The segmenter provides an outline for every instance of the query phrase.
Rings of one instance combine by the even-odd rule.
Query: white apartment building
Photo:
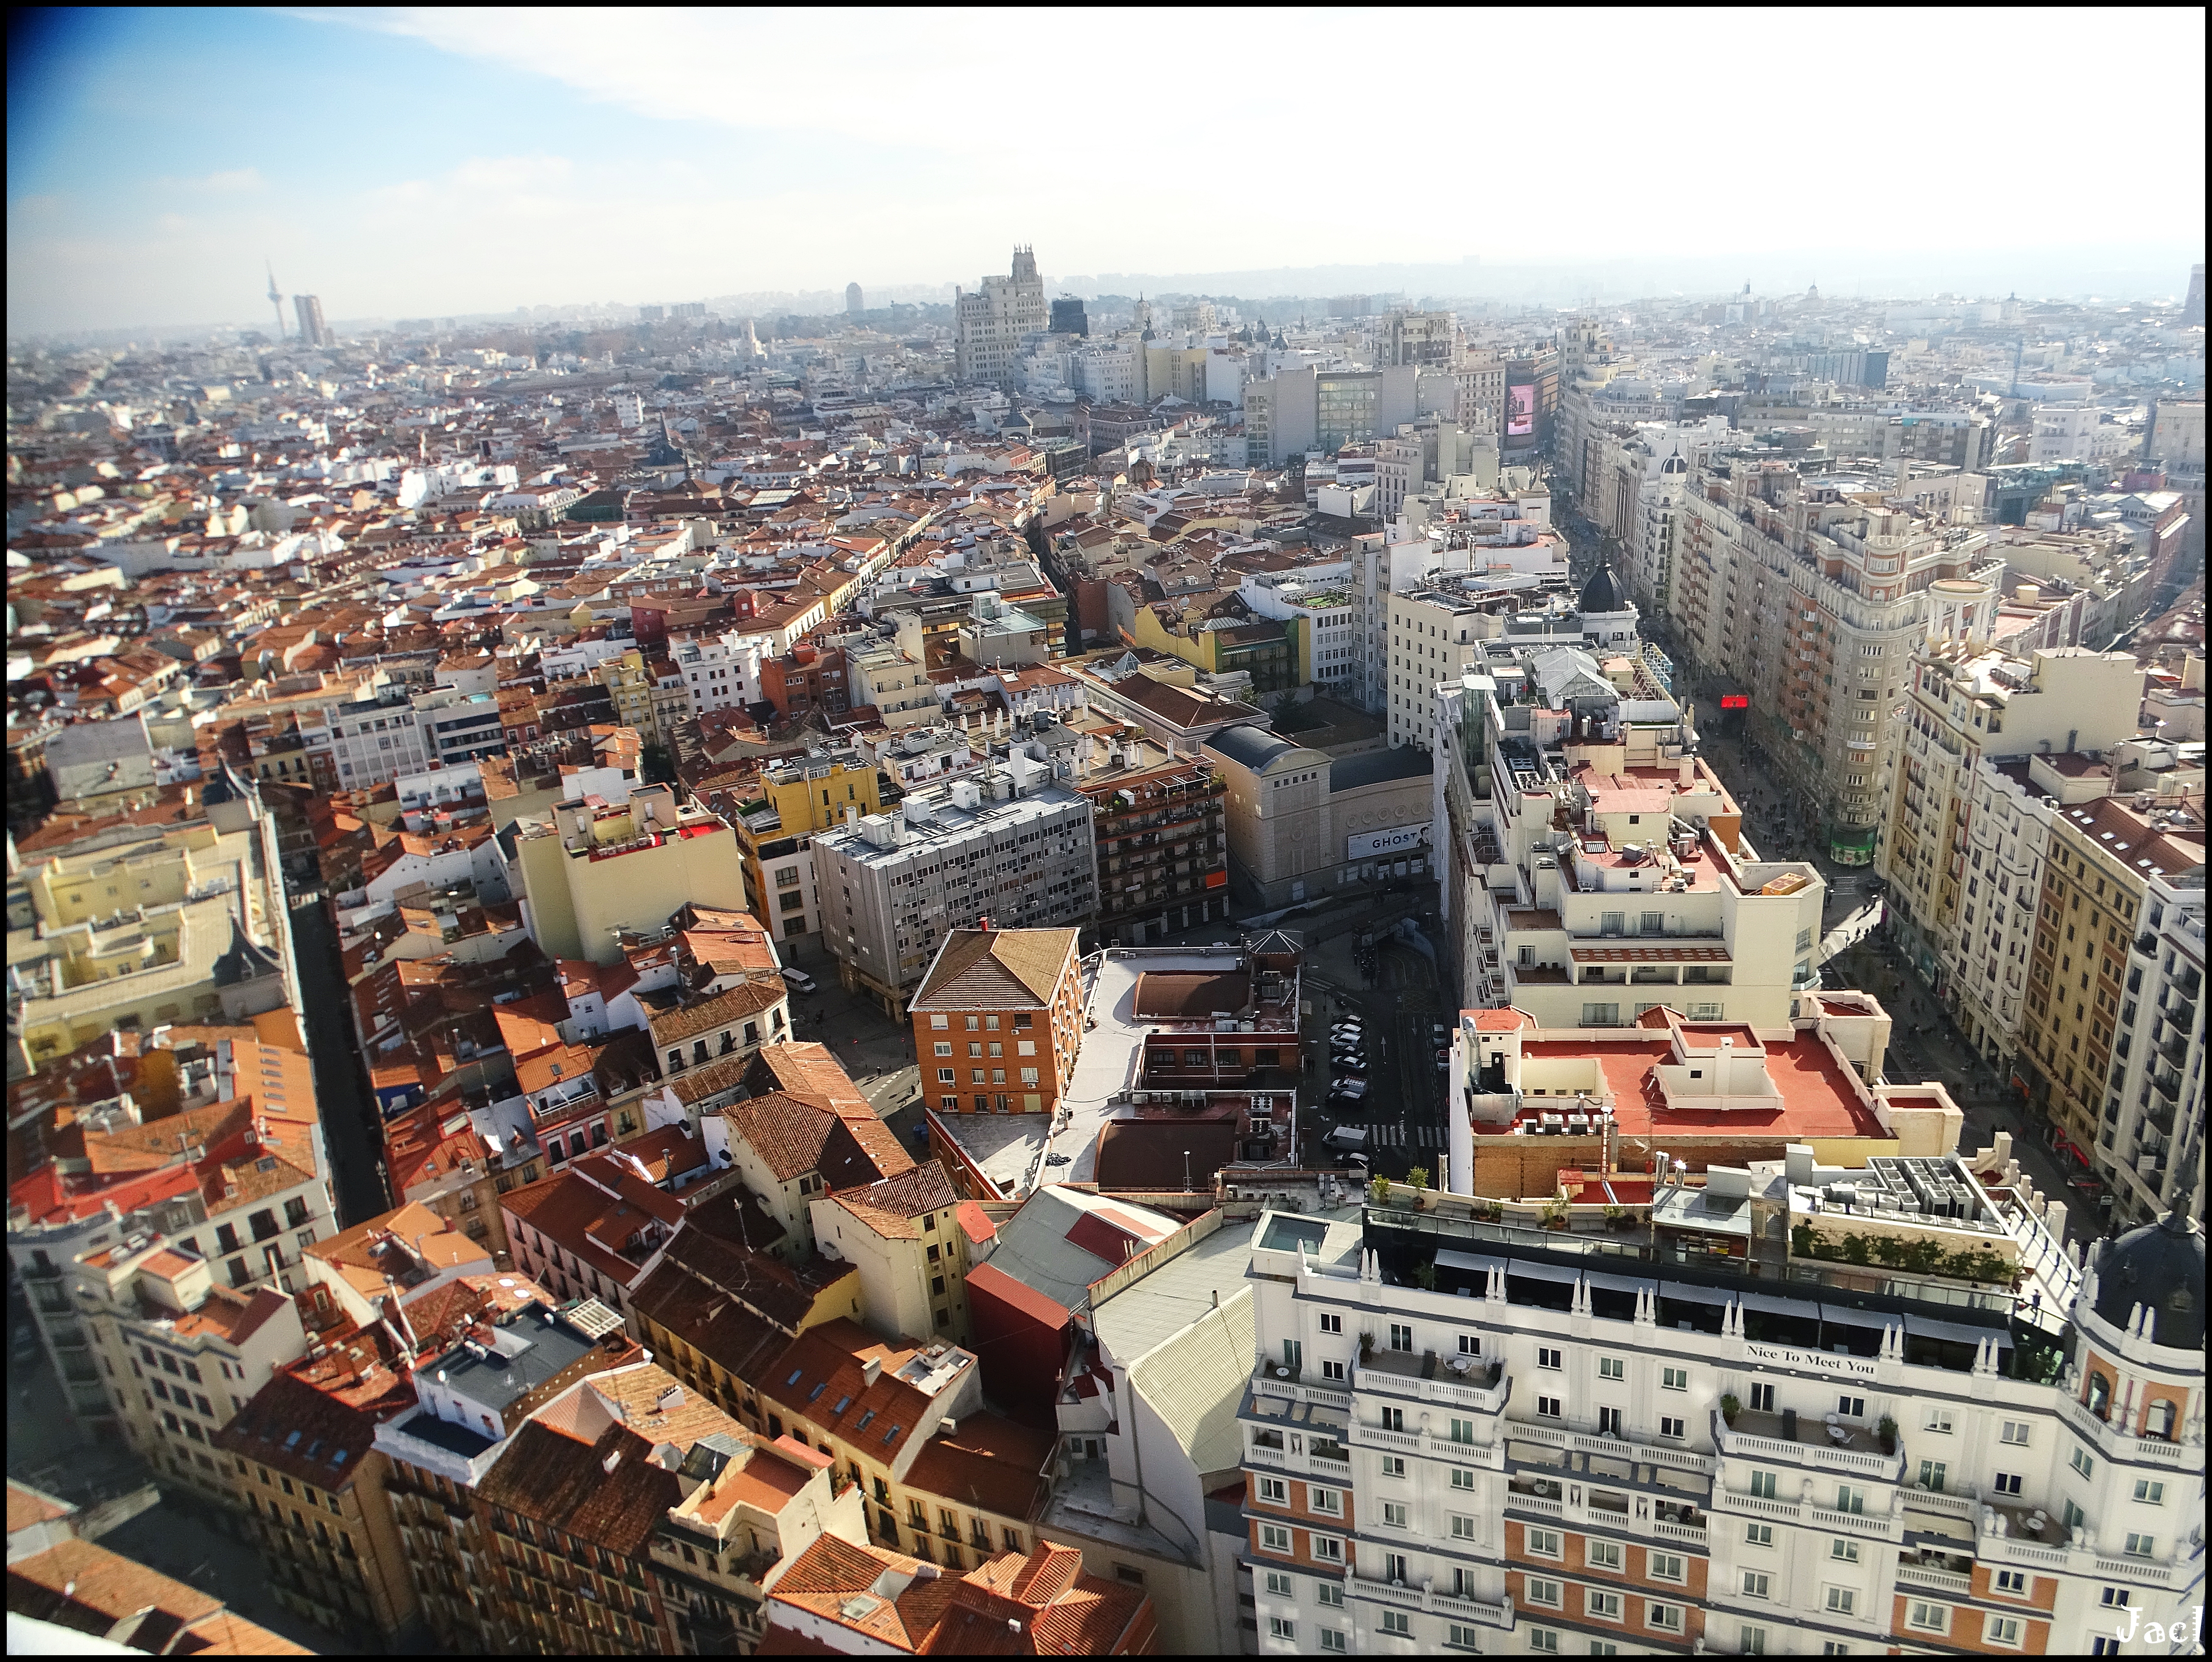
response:
[[[2002,908],[1982,893],[1982,846],[1971,848],[1973,801],[1982,758],[2038,759],[2062,782],[2136,734],[2145,673],[2131,655],[2069,648],[2035,652],[2027,661],[1986,645],[1986,604],[1970,604],[1961,632],[1931,636],[1908,660],[1907,699],[1890,799],[1892,819],[1876,866],[1893,884],[1889,899],[1902,948],[1917,957],[1929,980],[1954,971],[1965,948],[1964,931],[1992,930]]]
[[[2095,1157],[2115,1192],[2116,1210],[2120,1218],[2147,1220],[2171,1208],[2195,1216],[2203,1212],[2206,1089],[2203,997],[2206,963],[2206,895],[2203,868],[2173,876],[2153,871],[2130,952],[2127,990],[2114,1050],[2121,1073],[2101,1122]]]
[[[763,697],[760,674],[763,659],[774,656],[771,636],[726,631],[715,634],[694,636],[670,642],[670,655],[690,701],[692,713],[698,714],[760,702]]]
[[[1846,1177],[1868,1198],[1939,1193],[1950,1212],[1883,1226],[1930,1252],[2019,1268],[2022,1291],[1933,1274],[1874,1277],[1796,1255],[1786,1277],[1714,1263],[1683,1248],[1702,1226],[1626,1243],[1479,1222],[1451,1195],[1323,1217],[1268,1211],[1253,1231],[1250,1270],[1256,1362],[1239,1407],[1258,1647],[1261,1654],[2079,1653],[2125,1649],[2117,1635],[2190,1623],[2202,1592],[2203,1233],[2182,1217],[2123,1238],[2080,1275],[2003,1158],[1892,1160],[1846,1174],[1795,1146],[1788,1157],[1655,1193],[1655,1214],[1691,1218],[1718,1195],[1778,1210],[1808,1254],[1844,1215],[1823,1197]]]
[[[1011,929],[1084,924],[1096,914],[1097,877],[1091,801],[1065,784],[1042,744],[1028,740],[981,771],[911,792],[895,811],[867,816],[814,835],[812,846],[824,943],[837,961],[846,990],[865,992],[900,1020],[948,931],[989,918],[995,926]]]
[[[327,748],[340,790],[368,789],[402,775],[422,773],[434,754],[426,749],[415,712],[402,685],[395,684],[381,688],[378,698],[350,701],[326,707],[319,728],[302,722],[302,735],[311,749]]]
[[[1728,678],[1748,695],[1752,719],[1784,774],[1826,817],[1828,856],[1844,864],[1872,864],[1880,840],[1911,652],[1931,634],[1990,633],[2002,564],[1989,557],[1986,531],[1949,525],[1888,499],[1881,481],[1857,474],[1802,478],[1791,463],[1723,455],[1694,470],[1681,499],[1669,622],[1678,652],[1698,671]]]
[[[1966,1037],[1992,1065],[2008,1066],[2016,1045],[2037,925],[2038,906],[2053,821],[2063,808],[2100,796],[2109,788],[2110,768],[2070,755],[1999,760],[1982,757],[1970,776],[1971,805],[1967,811],[1969,905],[1979,909],[1972,923],[1963,917],[1948,962],[1954,1017]]]
[[[1032,249],[1018,246],[1013,252],[1011,273],[1007,277],[986,276],[976,291],[955,290],[955,379],[963,383],[986,382],[1010,387],[1018,380],[1024,338],[1048,329],[1048,307]]]

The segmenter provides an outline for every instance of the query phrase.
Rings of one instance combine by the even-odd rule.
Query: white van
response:
[[[790,967],[783,967],[780,972],[788,988],[800,993],[811,993],[817,991],[817,985],[811,976],[802,970]]]
[[[1367,1128],[1340,1125],[1329,1131],[1322,1139],[1324,1146],[1334,1151],[1344,1152],[1364,1149],[1370,1138]]]

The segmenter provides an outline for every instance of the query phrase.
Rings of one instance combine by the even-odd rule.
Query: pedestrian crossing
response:
[[[1409,1127],[1403,1120],[1374,1124],[1369,1127],[1372,1146],[1436,1149],[1445,1146],[1442,1127],[1427,1124]]]

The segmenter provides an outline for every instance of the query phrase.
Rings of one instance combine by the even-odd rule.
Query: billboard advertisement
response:
[[[1528,436],[1534,432],[1535,419],[1535,387],[1532,385],[1509,385],[1507,391],[1506,414],[1506,433],[1509,437]]]
[[[1427,822],[1383,830],[1356,834],[1347,838],[1346,859],[1350,863],[1402,854],[1426,846],[1431,824]]]

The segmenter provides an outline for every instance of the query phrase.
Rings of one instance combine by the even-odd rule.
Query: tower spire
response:
[[[281,343],[284,337],[284,327],[283,306],[283,297],[276,282],[273,274],[273,265],[264,256],[264,263],[268,274],[268,289],[267,297],[275,311],[278,339]]]

